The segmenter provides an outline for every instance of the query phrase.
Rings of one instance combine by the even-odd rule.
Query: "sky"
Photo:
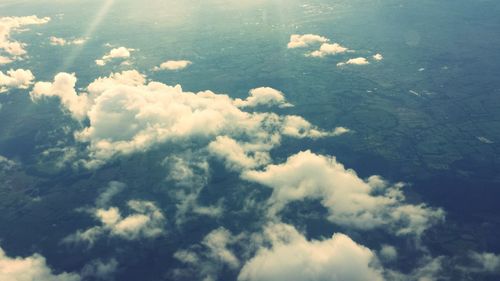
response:
[[[314,281],[497,280],[500,275],[499,194],[500,94],[498,36],[500,4],[495,1],[446,1],[424,0],[417,3],[399,0],[372,1],[364,0],[212,0],[202,1],[70,0],[16,1],[2,0],[0,10],[0,281],[152,281],[163,280]]]

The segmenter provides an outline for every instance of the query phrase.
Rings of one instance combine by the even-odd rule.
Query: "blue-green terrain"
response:
[[[287,0],[87,0],[0,0],[0,281],[104,281],[215,280],[264,281],[500,280],[500,101],[500,2],[492,0]]]

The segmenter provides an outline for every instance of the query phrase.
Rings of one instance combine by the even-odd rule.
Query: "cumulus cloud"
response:
[[[308,199],[318,200],[329,212],[328,219],[334,223],[360,229],[371,229],[379,227],[385,227],[392,230],[398,235],[414,234],[421,235],[429,226],[444,218],[443,211],[430,208],[424,204],[414,205],[405,203],[405,198],[401,188],[402,184],[390,185],[378,176],[373,176],[365,180],[359,178],[355,171],[346,168],[333,157],[315,154],[309,151],[304,151],[289,157],[285,163],[276,165],[268,165],[264,171],[246,171],[241,175],[244,179],[258,183],[271,188],[273,192],[269,200],[269,213],[272,217],[277,214],[287,205],[292,202]]]
[[[6,92],[10,89],[14,88],[19,89],[27,89],[33,84],[34,76],[30,70],[18,69],[14,70],[12,69],[4,73],[0,70],[0,93]]]
[[[133,200],[128,201],[127,205],[130,211],[128,215],[124,217],[118,207],[106,207],[102,205],[109,202],[113,196],[120,192],[124,187],[123,183],[115,182],[111,182],[106,191],[100,194],[96,201],[97,207],[86,210],[101,224],[84,230],[79,230],[75,233],[65,238],[62,242],[69,243],[86,243],[91,247],[102,235],[107,235],[127,240],[135,240],[145,238],[154,238],[164,234],[164,227],[165,219],[163,214],[159,208],[152,202],[147,201]]]
[[[236,171],[258,167],[269,163],[270,157],[268,151],[255,151],[255,150],[252,144],[242,144],[231,138],[226,136],[218,136],[215,140],[210,143],[207,150],[213,155],[221,159],[223,159],[226,164],[226,168]]]
[[[52,36],[48,39],[50,40],[50,44],[56,46],[78,45],[81,45],[85,43],[86,41],[86,39],[85,38],[81,38],[71,39],[70,40],[53,36]]]
[[[345,280],[356,281],[383,281],[382,270],[376,264],[376,256],[370,249],[358,244],[346,235],[340,234],[334,234],[331,238],[322,240],[308,240],[291,225],[281,224],[270,224],[265,230],[266,238],[270,246],[261,248],[253,258],[246,262],[238,276],[238,281],[285,281],[320,280],[341,281]]]
[[[154,68],[155,71],[166,70],[180,70],[186,68],[190,65],[192,64],[192,62],[188,60],[171,60],[164,62],[159,66]]]
[[[71,113],[75,119],[80,120],[85,119],[87,111],[89,107],[89,100],[86,94],[78,95],[75,90],[77,79],[74,74],[60,73],[55,76],[54,82],[40,82],[36,83],[30,95],[32,100],[35,101],[48,97],[56,97],[60,99],[61,105]]]
[[[4,17],[0,18],[0,53],[3,52],[10,56],[10,58],[3,57],[0,61],[6,62],[10,62],[14,59],[17,59],[23,56],[27,53],[25,49],[26,44],[15,40],[10,37],[13,32],[20,32],[28,26],[33,25],[40,25],[48,23],[51,19],[48,17],[41,18],[34,16],[18,17]]]
[[[260,87],[250,90],[249,95],[245,100],[240,99],[236,99],[234,102],[236,106],[241,107],[246,107],[267,106],[272,106],[276,105],[282,108],[294,106],[286,101],[284,95],[281,91],[268,87]]]
[[[325,43],[321,45],[320,49],[312,52],[307,56],[316,57],[324,57],[326,56],[340,54],[349,51],[349,49],[337,43],[329,44],[331,43]]]
[[[329,41],[329,39],[325,37],[319,35],[311,34],[307,34],[301,35],[297,34],[293,34],[290,38],[290,41],[287,46],[289,49],[298,48],[305,48],[317,43],[325,43]]]
[[[299,116],[280,116],[274,113],[247,112],[240,109],[236,104],[240,104],[226,95],[205,91],[196,93],[184,92],[180,86],[170,86],[157,82],[148,82],[138,71],[126,71],[95,80],[87,87],[88,93],[77,94],[73,87],[76,80],[72,74],[59,73],[53,83],[41,82],[35,84],[32,96],[61,96],[61,103],[77,120],[88,119],[88,126],[76,133],[76,140],[89,144],[88,148],[90,160],[86,162],[87,167],[96,167],[118,154],[128,154],[138,151],[144,151],[157,144],[194,138],[205,140],[207,144],[215,140],[217,136],[227,136],[236,140],[244,139],[243,143],[250,153],[265,152],[279,144],[282,136],[298,138],[317,138],[335,135],[334,132],[324,132]],[[258,103],[264,95],[254,94],[253,99],[248,99],[252,103]]]
[[[365,65],[369,64],[369,62],[366,58],[362,57],[357,57],[359,58],[352,58],[348,60],[345,62],[338,63],[337,66],[352,65]]]
[[[123,60],[127,59],[131,56],[131,52],[135,50],[133,49],[132,49],[124,47],[117,47],[119,48],[115,48],[111,49],[109,53],[105,54],[102,58],[95,61],[97,65],[102,66],[106,65],[109,62],[113,60]]]
[[[17,281],[80,281],[81,277],[77,274],[73,273],[65,273],[55,274],[49,266],[48,266],[44,257],[38,254],[33,255],[25,258],[21,257],[12,258],[6,255],[6,253],[0,247],[0,280]]]

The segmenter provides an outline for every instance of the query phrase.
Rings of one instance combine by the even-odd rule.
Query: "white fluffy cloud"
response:
[[[52,269],[48,266],[44,257],[38,254],[33,255],[25,258],[21,257],[12,258],[7,256],[5,252],[0,247],[0,280],[11,281],[80,281],[81,277],[77,274],[71,273],[63,273],[57,274],[53,273]]]
[[[329,39],[325,37],[319,35],[311,34],[307,34],[301,35],[297,34],[293,34],[290,38],[290,41],[287,46],[289,49],[298,48],[303,48],[308,47],[314,44],[321,43],[325,43],[329,41]]]
[[[266,237],[271,246],[261,248],[256,255],[245,264],[238,277],[238,281],[301,281],[305,280],[354,281],[383,281],[382,270],[376,264],[376,255],[369,249],[354,242],[351,238],[342,234],[335,234],[329,239],[309,241],[292,226],[284,224],[272,224],[265,229]]]
[[[103,234],[128,240],[134,240],[144,238],[153,238],[164,234],[165,217],[159,208],[152,202],[147,201],[133,200],[128,201],[127,205],[130,210],[128,216],[123,216],[118,207],[106,207],[105,205],[118,193],[124,188],[124,184],[117,182],[110,182],[108,188],[100,195],[96,201],[97,208],[87,209],[100,224],[85,230],[80,230],[62,240],[67,243],[86,243],[91,247]]]
[[[46,82],[40,82],[36,83],[30,95],[34,102],[46,97],[56,97],[60,99],[61,105],[69,111],[76,119],[81,120],[85,118],[89,105],[89,100],[86,94],[78,95],[75,90],[77,79],[74,74],[60,73],[54,77],[54,83]]]
[[[51,45],[58,46],[77,45],[81,45],[85,43],[87,39],[81,38],[72,39],[68,40],[66,39],[53,36],[52,36],[49,38]]]
[[[102,66],[106,65],[110,61],[118,59],[123,60],[128,59],[131,55],[131,51],[135,51],[132,49],[124,47],[117,47],[119,48],[115,48],[111,49],[109,53],[105,54],[102,58],[95,61],[97,65]]]
[[[335,223],[360,229],[372,229],[378,227],[387,227],[399,235],[411,234],[420,235],[431,225],[437,221],[443,219],[443,211],[432,209],[423,204],[417,205],[408,204],[404,202],[405,198],[401,190],[402,184],[392,186],[376,175],[364,180],[358,177],[355,171],[346,168],[333,157],[314,154],[308,150],[289,157],[285,164],[273,165],[268,165],[264,171],[247,171],[243,173],[242,177],[247,180],[259,183],[272,189],[273,193],[269,200],[270,208],[270,215],[276,215],[289,203],[306,199],[316,199],[329,211],[329,220]]]
[[[27,53],[25,49],[26,45],[25,43],[19,42],[11,38],[11,32],[19,32],[27,26],[32,25],[40,25],[48,23],[51,19],[48,17],[41,18],[34,16],[18,17],[4,17],[0,18],[0,55],[2,52],[12,57],[7,59],[2,59],[4,62],[21,57]]]
[[[348,60],[345,62],[338,63],[337,66],[352,65],[365,65],[369,64],[369,62],[366,58],[362,57],[357,57],[359,58],[352,58]]]
[[[61,98],[61,103],[77,120],[88,119],[88,126],[76,134],[77,141],[88,143],[90,160],[85,164],[89,167],[98,166],[116,155],[148,150],[152,146],[170,141],[176,142],[187,139],[194,138],[205,140],[207,144],[213,141],[219,136],[225,136],[237,140],[241,138],[246,139],[242,144],[250,154],[269,151],[279,143],[282,136],[301,138],[317,138],[335,135],[335,132],[326,132],[317,128],[299,116],[280,116],[273,113],[245,112],[237,106],[241,101],[236,102],[228,96],[207,91],[196,93],[184,92],[180,86],[170,86],[156,82],[147,82],[145,78],[136,71],[127,71],[98,79],[87,87],[88,93],[77,94],[73,87],[76,80],[72,74],[58,73],[53,83],[44,82],[36,83],[31,97],[46,96],[57,96]],[[258,94],[247,100],[251,103],[259,103],[263,95]]]
[[[33,84],[34,76],[30,70],[18,69],[15,70],[11,69],[5,74],[0,70],[0,93],[6,92],[10,89],[14,88],[21,89],[27,89]]]
[[[152,238],[160,236],[164,233],[164,216],[154,203],[146,201],[131,200],[127,204],[132,212],[129,216],[123,217],[120,210],[116,207],[111,207],[107,209],[95,209],[93,213],[94,218],[102,224],[82,231],[80,230],[64,239],[66,243],[75,243],[84,242],[93,245],[101,236],[106,234],[128,240],[134,240],[144,238]]]
[[[170,61],[163,62],[159,67],[155,67],[154,69],[155,71],[166,70],[180,70],[185,68],[192,64],[192,62],[188,60],[168,60]]]
[[[244,100],[240,99],[236,99],[234,102],[236,106],[241,107],[246,107],[267,106],[272,106],[276,105],[282,108],[286,107],[290,107],[294,105],[287,102],[282,92],[278,90],[268,87],[258,87],[260,88],[251,89],[249,93],[251,95]]]
[[[321,45],[320,49],[312,52],[307,56],[316,57],[323,57],[331,55],[334,55],[347,52],[348,50],[349,49],[337,43],[329,44],[331,43],[325,43]]]

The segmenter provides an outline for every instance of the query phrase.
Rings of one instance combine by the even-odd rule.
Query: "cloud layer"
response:
[[[245,100],[235,100],[226,95],[205,91],[197,93],[184,92],[180,86],[171,86],[156,82],[148,82],[138,71],[126,71],[97,79],[87,87],[87,92],[78,94],[74,88],[77,79],[71,74],[63,73],[57,74],[53,82],[37,82],[30,96],[36,101],[44,97],[59,97],[61,104],[76,120],[88,120],[88,126],[76,133],[77,140],[88,144],[90,160],[86,163],[88,167],[100,165],[116,155],[148,150],[155,145],[168,142],[178,142],[182,140],[193,138],[205,140],[207,144],[213,141],[221,141],[216,137],[224,137],[236,140],[241,139],[245,142],[236,142],[247,156],[266,153],[279,144],[282,136],[298,138],[318,138],[336,135],[338,131],[330,132],[320,130],[299,116],[280,116],[273,113],[244,111],[239,107],[252,107],[266,102],[280,106],[289,106],[280,92],[269,88],[260,88],[251,91],[251,96]]]

